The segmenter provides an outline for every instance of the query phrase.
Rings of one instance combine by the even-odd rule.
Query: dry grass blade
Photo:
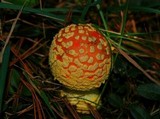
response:
[[[141,46],[143,45],[135,42],[129,41],[123,41],[124,44],[137,50],[143,53],[136,53],[137,56],[150,57],[157,59],[157,60],[160,59],[160,48],[159,47],[160,43],[158,42],[154,42],[150,43],[154,45],[152,46],[153,48],[154,49],[150,49],[144,46]]]
[[[18,112],[17,111],[18,116],[19,116],[27,112],[28,112],[33,109],[33,104],[30,105],[24,109]]]
[[[55,108],[55,107],[51,105],[52,110],[60,117],[63,119],[67,118],[56,109]]]
[[[2,63],[2,58],[7,45],[9,42],[9,40],[13,32],[17,22],[19,18],[26,3],[26,1],[25,1],[22,7],[18,13],[16,18],[15,19],[11,27],[11,29],[6,39],[5,45],[4,46],[2,50],[2,53],[0,55],[1,55],[0,58],[0,63]]]
[[[39,99],[36,93],[34,88],[31,84],[27,82],[22,79],[21,78],[22,83],[29,89],[32,94],[33,101],[34,113],[34,118],[37,119],[46,119],[43,109],[43,108]]]
[[[12,51],[14,55],[18,58],[18,61],[19,59],[22,64],[24,68],[27,73],[31,74],[31,70],[28,68],[27,63],[26,65],[23,61],[16,52],[17,51],[13,48],[12,47]]]
[[[90,110],[91,113],[95,119],[102,119],[102,118],[98,111],[92,106],[88,104],[88,106]]]
[[[160,85],[160,82],[155,79],[148,74],[137,62],[130,57],[127,53],[122,50],[118,48],[117,48],[120,53],[131,63],[138,69],[147,77],[152,81],[158,85]]]
[[[26,58],[36,51],[41,47],[44,45],[44,44],[38,47],[36,46],[38,45],[40,45],[38,44],[42,41],[40,40],[38,41],[31,47],[25,52],[21,55],[19,56],[20,55],[15,55],[19,57],[18,58],[14,60],[10,63],[10,67],[11,66],[13,65],[21,59],[22,60]],[[13,49],[14,48],[10,49],[13,50]]]
[[[65,104],[74,118],[77,119],[81,119],[76,111],[72,106],[67,100],[68,99],[65,99],[63,100]]]

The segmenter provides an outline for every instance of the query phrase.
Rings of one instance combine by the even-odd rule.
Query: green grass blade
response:
[[[97,4],[97,8],[99,11],[99,13],[101,17],[105,30],[108,30],[108,26],[107,25],[106,20],[102,11],[100,7],[100,4]],[[106,32],[108,37],[109,37],[109,36],[108,32]],[[96,2],[97,2],[97,0],[93,0]]]
[[[129,10],[133,12],[139,12],[140,11],[146,13],[144,12],[149,13],[153,13],[160,14],[160,10],[155,8],[152,8],[148,6],[129,6],[128,9]],[[118,12],[125,9],[126,6],[124,5],[122,5],[118,7],[109,7],[108,6],[107,11],[111,12],[110,11],[114,12]]]
[[[139,6],[141,7],[137,6],[132,6],[131,8],[130,6],[130,10],[140,12],[138,11],[142,11],[148,13],[153,13],[160,14],[160,10],[148,7]]]
[[[47,12],[40,9],[36,9],[28,7],[24,7],[23,12],[27,12],[32,13],[43,16],[49,18],[62,22],[64,22],[64,17],[52,14],[52,13]],[[8,9],[19,10],[20,10],[22,6],[21,5],[17,5],[4,3],[0,3],[0,8]]]
[[[92,0],[89,0],[85,8],[83,9],[81,17],[81,21],[84,21],[84,19],[90,7],[91,1]]]
[[[125,35],[124,34],[124,32],[126,24],[127,19],[128,7],[128,1],[130,0],[128,0],[126,4],[126,7],[123,13],[124,13],[123,17],[122,18],[121,30],[120,33],[121,31],[121,36]],[[119,46],[121,46],[122,39],[120,39]]]
[[[129,104],[129,109],[131,113],[131,114],[134,118],[135,119],[151,119],[151,118],[150,114],[146,111],[147,110],[135,104],[131,104],[130,106]]]
[[[0,65],[0,114],[2,112],[3,108],[3,101],[4,95],[5,85],[7,78],[6,79],[7,75],[8,68],[10,53],[10,47],[11,46],[7,45],[3,55],[2,62]]]
[[[129,0],[128,0],[126,4],[125,5],[125,9],[123,13],[124,13],[122,17],[122,20],[120,34],[122,36],[124,36],[124,32],[126,24],[127,15],[128,11],[128,5],[129,1],[128,3]],[[118,46],[120,49],[122,42],[122,40],[124,39],[120,38],[119,40],[119,44]],[[116,61],[118,56],[118,53],[117,53],[113,62],[114,65]]]
[[[98,3],[97,4],[96,6],[99,12],[101,18],[106,32],[105,33],[104,35],[106,36],[106,39],[110,39],[110,35],[107,31],[108,31],[108,28],[107,23],[102,10],[101,9],[100,2],[102,1],[97,0],[93,0]],[[103,94],[107,86],[107,83],[105,83],[103,88],[101,92],[100,91],[100,95],[99,97],[100,99]],[[108,43],[111,45],[109,41]],[[112,66],[111,69],[112,71]],[[113,60],[113,59],[112,58],[112,60]]]

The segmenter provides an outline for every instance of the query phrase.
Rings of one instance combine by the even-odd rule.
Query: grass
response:
[[[159,38],[160,28],[160,3],[148,2],[144,3],[142,0],[139,4],[131,3],[131,1],[124,2],[118,1],[112,1],[108,2],[99,0],[84,0],[80,1],[76,0],[73,2],[69,0],[64,1],[45,1],[35,6],[28,6],[15,4],[11,4],[3,2],[0,3],[0,8],[3,12],[0,14],[1,20],[1,35],[0,40],[1,48],[0,59],[1,57],[0,72],[0,118],[9,119],[25,118],[42,119],[55,118],[78,119],[127,119],[156,119],[160,118],[160,79],[160,48],[159,50],[160,42]],[[63,86],[56,81],[54,81],[48,65],[48,53],[51,42],[55,34],[63,27],[72,23],[91,23],[103,33],[112,47],[113,63],[109,78],[104,85],[99,88],[101,92],[102,105],[100,109],[96,110],[91,109],[91,114],[89,115],[79,114],[74,107],[70,105],[66,99],[59,96],[59,91]]]

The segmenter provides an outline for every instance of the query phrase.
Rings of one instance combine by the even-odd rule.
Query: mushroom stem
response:
[[[65,89],[62,89],[60,93],[61,97],[66,97],[70,104],[76,108],[77,112],[85,114],[90,114],[90,113],[91,108],[90,110],[91,106],[93,111],[93,109],[95,110],[100,108],[101,104],[100,92],[99,92],[98,88],[87,91],[82,91],[72,90],[67,88],[63,88]]]

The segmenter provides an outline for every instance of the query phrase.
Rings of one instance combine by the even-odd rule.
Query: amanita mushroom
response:
[[[49,62],[51,69],[52,73],[57,80],[69,89],[74,90],[82,91],[82,94],[85,94],[85,91],[91,90],[100,87],[101,84],[105,82],[105,81],[108,77],[111,65],[111,56],[110,47],[104,36],[97,30],[89,24],[79,24],[77,25],[73,24],[61,29],[58,34],[57,33],[52,42],[49,53]],[[68,95],[68,92],[65,94]]]

